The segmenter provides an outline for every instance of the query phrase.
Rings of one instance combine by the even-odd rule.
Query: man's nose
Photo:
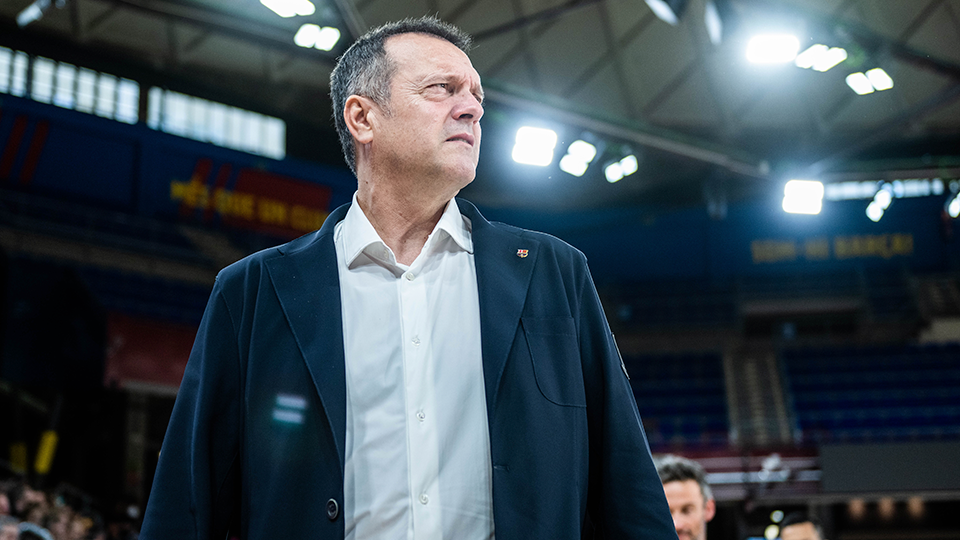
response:
[[[468,91],[460,91],[457,97],[457,104],[454,113],[455,118],[459,120],[471,120],[477,123],[483,115],[484,110],[482,105],[472,93]]]

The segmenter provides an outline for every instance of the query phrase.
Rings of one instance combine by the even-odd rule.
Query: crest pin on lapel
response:
[[[518,249],[517,252],[517,256],[521,258],[526,258],[528,255],[528,250],[526,249]]]

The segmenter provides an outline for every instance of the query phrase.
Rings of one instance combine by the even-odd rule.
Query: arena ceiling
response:
[[[960,0],[714,0],[724,24],[720,43],[711,42],[705,22],[707,0],[691,0],[675,26],[659,19],[644,0],[313,0],[317,10],[309,16],[282,19],[255,0],[1,0],[0,5],[0,44],[122,75],[199,96],[215,98],[288,120],[291,135],[329,131],[328,77],[336,56],[363,30],[401,17],[437,14],[476,36],[471,58],[482,77],[490,105],[484,123],[484,148],[479,177],[464,193],[484,205],[565,209],[646,205],[673,206],[704,204],[721,213],[727,202],[745,197],[779,196],[785,178],[814,178],[826,180],[960,176]],[[848,60],[827,72],[818,72],[793,65],[756,65],[745,61],[745,50],[751,34],[790,31],[801,40],[801,50],[817,42],[846,49]],[[543,168],[513,163],[509,152],[520,123],[555,129],[560,139],[553,165]],[[585,133],[606,144],[606,150],[580,178],[561,172],[556,164],[568,144]],[[292,37],[304,22],[341,29],[342,39],[330,53],[296,46]],[[894,81],[894,88],[859,97],[845,84],[846,76],[881,66]],[[639,171],[615,184],[606,183],[600,165],[629,151],[639,156]],[[336,161],[338,149],[329,136],[317,138],[319,160]],[[32,4],[42,8],[43,17],[20,28],[15,18]]]

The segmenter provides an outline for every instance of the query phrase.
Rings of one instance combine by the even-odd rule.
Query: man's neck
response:
[[[442,215],[446,205],[452,197],[426,197],[421,194],[412,194],[407,190],[392,189],[388,186],[360,182],[357,199],[361,209],[380,237],[392,251],[400,264],[409,265],[416,259]]]

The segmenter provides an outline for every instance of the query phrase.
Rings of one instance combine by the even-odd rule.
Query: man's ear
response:
[[[716,509],[715,500],[711,498],[712,499],[707,500],[704,507],[704,521],[707,522],[711,521],[715,515]]]
[[[368,144],[372,139],[373,135],[372,124],[370,114],[375,108],[373,101],[366,97],[356,95],[352,95],[346,100],[343,114],[347,129],[351,132],[352,136],[361,144]]]

